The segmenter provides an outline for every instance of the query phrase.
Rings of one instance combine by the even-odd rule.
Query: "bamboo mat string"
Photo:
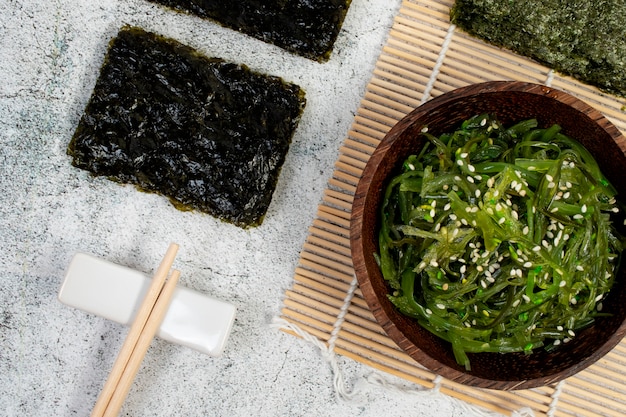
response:
[[[424,389],[406,388],[402,385],[390,382],[377,373],[372,373],[356,382],[353,390],[349,391],[345,388],[343,372],[340,368],[336,353],[330,349],[330,346],[324,343],[316,337],[305,331],[295,324],[279,317],[275,317],[271,326],[283,331],[290,331],[307,342],[312,344],[319,349],[324,359],[330,364],[334,379],[333,386],[338,397],[344,400],[354,400],[368,386],[374,386],[398,393],[445,398],[455,404],[455,407],[476,415],[483,417],[501,417],[502,414],[487,411],[479,407],[440,392],[443,381],[443,377],[437,375],[433,381],[433,387],[429,389]],[[536,417],[531,409],[525,407],[512,413],[510,417]]]
[[[303,330],[298,326],[282,318],[276,317],[273,321],[272,326],[284,331],[290,331],[304,340],[314,345],[319,349],[322,356],[330,365],[333,375],[333,387],[338,396],[343,399],[352,399],[356,394],[356,390],[350,391],[346,389],[344,379],[343,373],[340,369],[336,353],[330,349],[330,346],[324,343],[319,339]]]
[[[357,287],[358,287],[358,279],[354,276],[345,297],[339,313],[335,322],[328,342],[329,350],[330,352],[334,352],[335,344],[344,321],[347,312]]]
[[[425,389],[405,388],[397,384],[392,383],[388,381],[380,375],[372,373],[365,379],[369,384],[396,392],[407,394],[436,397],[444,397],[453,402],[456,409],[460,409],[466,412],[483,417],[491,417],[502,416],[502,414],[488,411],[466,402],[446,395],[440,392],[444,379],[438,374],[433,381],[434,386],[430,389]],[[534,412],[529,407],[524,407],[512,412],[511,417],[535,417]]]
[[[428,82],[426,86],[421,100],[421,104],[423,104],[431,98],[431,92],[438,78],[439,73],[444,61],[456,27],[454,24],[450,24],[447,31],[439,53],[436,61],[429,78]]]
[[[358,284],[357,276],[354,276],[345,297],[339,313],[333,327],[328,343],[328,348],[325,352],[327,361],[333,366],[334,376],[334,386],[337,393],[343,398],[351,398],[356,394],[355,390],[349,391],[346,387],[343,375],[339,368],[335,350],[335,344],[342,326],[344,322],[346,314],[350,305]]]
[[[547,417],[554,417],[555,414],[557,410],[558,402],[560,396],[563,390],[564,385],[566,380],[562,380],[556,385],[555,390],[551,396],[551,401],[549,407],[549,409],[546,414]]]
[[[554,78],[554,70],[552,69],[550,69],[547,74],[545,85],[550,88]]]

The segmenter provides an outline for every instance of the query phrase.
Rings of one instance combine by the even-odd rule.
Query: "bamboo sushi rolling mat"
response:
[[[405,379],[427,389],[437,386],[440,392],[484,409],[510,415],[523,408],[530,409],[538,416],[623,416],[626,409],[626,340],[594,365],[558,384],[532,389],[507,392],[474,388],[443,380],[421,366],[399,349],[376,322],[360,292],[352,268],[349,237],[349,224],[352,200],[361,172],[374,149],[390,128],[406,114],[429,99],[456,88],[473,83],[496,80],[516,80],[545,84],[567,92],[585,101],[600,111],[626,134],[626,115],[623,102],[570,78],[563,77],[530,60],[486,44],[459,31],[449,22],[449,11],[453,0],[403,0],[347,138],[341,147],[335,169],[301,252],[292,287],[286,293],[281,318],[328,346],[336,353]]]

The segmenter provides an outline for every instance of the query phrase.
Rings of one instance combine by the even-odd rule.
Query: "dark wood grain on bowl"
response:
[[[614,286],[604,304],[604,312],[610,312],[612,316],[599,318],[593,326],[581,332],[571,341],[550,354],[540,349],[529,355],[488,353],[470,354],[472,370],[467,371],[456,363],[450,344],[428,332],[411,319],[399,313],[387,298],[389,290],[372,255],[378,251],[377,244],[379,212],[384,186],[391,175],[398,171],[403,161],[423,145],[418,133],[425,126],[435,135],[456,129],[462,121],[481,113],[495,114],[505,126],[527,118],[536,118],[542,128],[559,123],[564,133],[577,139],[594,155],[604,173],[618,191],[618,196],[626,196],[626,183],[622,180],[626,167],[626,140],[615,126],[596,110],[571,95],[542,85],[502,81],[477,84],[449,92],[430,101],[411,112],[389,131],[368,161],[356,190],[352,209],[351,236],[353,264],[363,294],[376,319],[392,340],[418,362],[436,373],[456,382],[478,387],[507,390],[536,387],[553,383],[576,373],[595,362],[612,349],[626,335],[626,266],[622,263]]]

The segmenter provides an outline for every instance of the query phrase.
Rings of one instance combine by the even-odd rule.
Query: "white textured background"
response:
[[[175,266],[183,272],[181,284],[237,305],[237,320],[222,358],[212,358],[158,339],[153,342],[121,414],[125,416],[473,416],[455,401],[438,395],[400,393],[362,384],[354,400],[338,399],[332,386],[333,373],[315,346],[271,328],[270,322],[280,312],[284,291],[290,287],[299,252],[337,157],[400,1],[396,0],[353,0],[330,61],[320,65],[201,19],[176,13],[141,0],[91,2],[86,0],[0,0],[0,254],[0,416],[88,416],[126,334],[124,327],[60,304],[56,298],[66,267],[75,251],[85,251],[150,274],[172,240],[182,245]],[[73,168],[65,150],[90,95],[110,40],[124,24],[136,25],[179,40],[209,55],[248,65],[253,70],[282,77],[306,90],[307,106],[283,168],[275,195],[263,225],[246,231],[199,213],[176,211],[164,197],[137,192],[132,186],[122,186]],[[347,359],[339,358],[348,388],[376,371]],[[383,374],[387,382],[411,389],[419,388]]]

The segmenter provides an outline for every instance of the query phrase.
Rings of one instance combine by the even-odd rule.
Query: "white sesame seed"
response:
[[[493,283],[495,282],[495,278],[494,278],[491,276],[487,276],[486,279],[489,283]]]
[[[471,209],[471,213],[476,213],[480,210],[478,206],[473,206]]]
[[[431,205],[431,207],[435,208],[437,205],[437,201],[435,200],[433,200],[430,205]]]
[[[575,332],[571,329],[570,330],[569,328],[568,333],[571,337],[574,337],[575,336]]]
[[[464,218],[462,218],[461,221],[462,224],[467,226],[468,225],[468,221]]]
[[[481,195],[481,193],[480,189],[476,189],[475,192],[476,199],[477,197],[478,199]]]
[[[430,213],[430,217],[433,218],[436,216],[436,212],[435,209],[431,209],[429,215]]]
[[[522,265],[526,268],[528,268],[532,267],[533,263],[532,265],[532,262],[526,262]]]
[[[570,303],[574,305],[578,303],[577,302],[576,298],[572,297],[570,300]]]
[[[476,182],[475,181],[473,177],[468,175],[466,178],[468,182],[472,183]]]
[[[487,284],[483,279],[482,281],[481,279],[480,284],[483,289],[486,289],[488,285]]]
[[[437,261],[433,259],[433,260],[430,261],[430,266],[434,267],[438,267],[439,265]]]
[[[525,294],[522,295],[523,300],[527,303],[529,303],[531,300],[529,296]]]
[[[450,203],[447,203],[444,207],[444,209],[443,207],[444,211],[446,211],[450,210],[451,207]]]
[[[466,152],[462,153],[461,152],[460,157],[464,159],[468,157],[468,153],[464,153]]]
[[[432,313],[432,309],[431,311],[428,307],[425,311],[428,315],[431,315]]]
[[[603,298],[603,294],[599,294],[601,295],[597,295],[594,300],[596,302],[600,301]]]
[[[524,235],[528,235],[529,233],[529,228],[528,226],[524,226],[524,227],[522,231],[522,232]]]
[[[488,188],[492,188],[494,184],[494,181],[493,177],[491,177],[487,180],[487,184]]]
[[[554,233],[550,230],[549,229],[546,233],[546,236],[551,239],[555,238],[554,237]]]
[[[461,274],[464,274],[466,271],[466,265],[462,265],[460,269]]]
[[[517,211],[513,210],[512,213],[511,213],[514,219],[517,220],[519,219],[519,216]]]
[[[498,221],[498,224],[502,225],[501,224],[505,223],[506,219],[505,217],[501,217]]]
[[[441,225],[441,223],[438,223],[435,225],[435,229],[433,229],[437,232],[440,231]]]
[[[577,271],[584,271],[584,267],[580,265],[577,265],[576,268]]]
[[[448,184],[444,184],[442,188],[443,188],[443,190],[447,191],[449,189],[449,185]]]
[[[565,186],[569,189],[571,189],[573,185],[572,184],[571,182],[567,181],[565,184]]]
[[[556,212],[560,209],[558,207],[555,207],[550,210],[553,214],[554,213]]]
[[[559,288],[560,286],[561,288],[566,286],[567,284],[565,280],[561,280],[559,284]]]
[[[449,287],[449,284],[448,283],[444,283],[442,286],[442,290],[447,291]]]
[[[553,345],[556,346],[560,345],[561,344],[561,340],[557,339],[555,341],[554,339]]]
[[[444,309],[447,307],[444,304],[440,303],[439,303],[435,306],[440,309]]]
[[[418,265],[418,269],[423,269],[425,268],[427,264],[423,261]]]
[[[553,182],[554,180],[554,179],[550,174],[546,174],[545,177],[549,182]]]
[[[475,173],[475,167],[472,165],[470,164],[469,163],[467,167],[469,171],[473,173],[474,171]]]
[[[581,207],[581,213],[585,213],[587,212],[587,208],[586,204],[583,204]]]
[[[545,240],[542,240],[541,244],[546,248],[549,248],[550,247],[549,243]]]
[[[462,159],[459,159],[456,161],[459,166],[463,166],[464,162]]]

